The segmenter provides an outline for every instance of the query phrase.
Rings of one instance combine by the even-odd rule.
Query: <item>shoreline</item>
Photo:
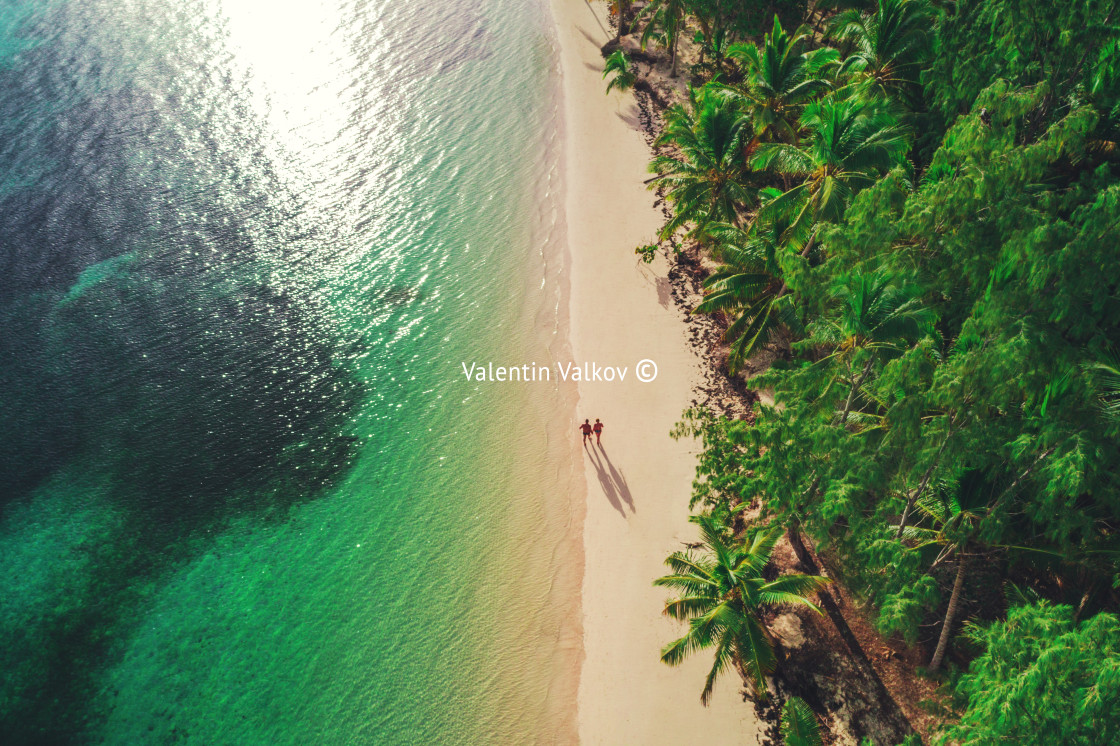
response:
[[[711,659],[701,653],[675,669],[659,662],[660,647],[681,634],[681,626],[661,615],[665,593],[651,584],[664,571],[663,558],[696,536],[687,508],[695,464],[695,443],[668,437],[700,379],[700,361],[692,350],[675,304],[664,257],[650,266],[640,265],[632,249],[655,236],[663,219],[644,183],[650,154],[633,94],[605,94],[600,46],[612,38],[602,5],[550,0],[559,48],[562,95],[562,160],[567,258],[570,268],[568,302],[571,360],[655,360],[660,371],[655,381],[578,382],[578,409],[572,413],[571,433],[578,484],[585,484],[585,518],[571,529],[581,532],[584,563],[581,597],[582,647],[576,714],[579,743],[599,744],[708,741],[721,744],[760,743],[764,727],[740,693],[740,682],[732,676],[719,682],[710,707],[702,707],[698,696]],[[581,447],[574,424],[599,417],[606,424],[603,447]]]

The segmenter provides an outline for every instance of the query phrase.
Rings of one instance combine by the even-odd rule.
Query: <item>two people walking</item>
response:
[[[585,419],[585,422],[577,428],[583,433],[583,441],[586,445],[593,432],[596,439],[596,445],[601,445],[601,436],[604,426],[597,417],[594,425],[589,424],[589,420]]]

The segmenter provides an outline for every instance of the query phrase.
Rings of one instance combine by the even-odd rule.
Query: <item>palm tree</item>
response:
[[[713,240],[713,255],[724,264],[704,281],[705,297],[692,313],[724,313],[734,318],[723,337],[730,343],[729,372],[734,375],[757,349],[771,340],[776,330],[782,327],[800,331],[801,327],[792,304],[793,297],[784,293],[777,257],[780,246],[781,226],[755,224],[749,231],[722,222],[707,226],[705,233]]]
[[[651,188],[668,187],[666,197],[674,206],[674,215],[661,230],[660,237],[664,241],[689,222],[695,227],[688,235],[696,235],[710,222],[739,223],[738,207],[753,202],[754,192],[748,181],[748,174],[741,157],[743,141],[749,137],[749,124],[737,101],[706,88],[690,91],[690,106],[675,105],[666,112],[665,125],[656,143],[674,145],[678,153],[657,155],[650,164],[650,171],[658,175],[651,182]]]
[[[615,40],[618,42],[623,34],[626,14],[629,10],[630,6],[630,0],[609,0],[610,8],[610,14],[616,18],[617,22],[617,30]]]
[[[699,63],[703,64],[705,53],[710,51],[712,67],[717,72],[722,70],[725,56],[730,44],[735,13],[732,7],[741,0],[688,0],[688,12],[700,28],[702,43],[701,42]]]
[[[913,550],[919,550],[932,546],[940,547],[940,551],[933,563],[933,567],[955,555],[957,560],[957,567],[949,601],[936,648],[929,666],[930,672],[936,672],[940,667],[947,651],[951,630],[960,606],[962,590],[969,556],[968,549],[971,537],[986,512],[978,499],[978,476],[974,473],[968,473],[955,485],[947,486],[918,500],[915,506],[921,515],[920,524],[905,527],[903,537],[914,543]]]
[[[782,219],[790,221],[782,240],[795,242],[804,247],[803,253],[808,256],[815,238],[815,226],[822,221],[839,221],[856,192],[872,183],[882,173],[901,163],[908,147],[906,134],[881,101],[852,96],[841,99],[835,95],[809,103],[805,108],[799,123],[810,132],[807,144],[771,143],[760,145],[750,163],[754,169],[771,169],[779,173],[801,179],[801,183],[773,198],[760,208],[759,219]]]
[[[738,315],[724,335],[731,343],[729,369],[733,375],[757,348],[771,339],[774,331],[781,326],[795,330],[800,328],[786,282],[777,282],[776,246],[793,249],[808,257],[815,240],[815,228],[820,220],[839,220],[856,190],[872,183],[878,174],[898,162],[907,147],[904,135],[887,111],[873,102],[830,98],[808,104],[800,122],[810,130],[810,139],[804,147],[787,143],[760,144],[751,164],[756,168],[772,168],[780,173],[802,177],[802,183],[784,192],[765,190],[771,197],[763,204],[751,228],[751,238],[722,228],[724,243],[736,248],[724,249],[729,264],[712,275],[705,284],[709,293],[696,310],[702,313],[721,311]],[[699,230],[708,233],[705,222],[699,222]],[[846,421],[850,400],[841,419]],[[887,292],[883,285],[877,292]]]
[[[638,18],[649,18],[641,36],[641,42],[643,50],[649,40],[657,35],[662,36],[665,46],[670,50],[671,64],[671,77],[677,77],[677,49],[680,33],[684,30],[685,18],[688,8],[688,0],[650,0],[649,4],[639,12]]]
[[[920,288],[892,275],[886,270],[879,268],[872,271],[862,271],[842,277],[833,287],[832,296],[838,302],[833,316],[824,318],[813,335],[817,341],[833,345],[836,350],[832,357],[846,364],[850,387],[839,421],[841,427],[846,424],[855,398],[871,374],[874,365],[883,352],[896,352],[931,331],[936,315],[922,303]],[[855,371],[859,357],[864,358],[862,369],[857,375]]]
[[[630,60],[620,48],[607,57],[602,78],[606,78],[611,72],[615,75],[608,83],[606,90],[608,95],[613,88],[623,92],[633,87],[637,76],[630,65]]]
[[[762,614],[767,607],[795,602],[821,612],[806,596],[822,589],[830,581],[820,576],[785,575],[768,582],[762,575],[781,530],[776,527],[754,530],[741,543],[726,539],[712,516],[698,516],[694,520],[700,527],[702,540],[701,551],[675,552],[665,560],[672,573],[654,581],[654,585],[674,589],[679,595],[666,601],[664,613],[689,625],[687,634],[662,648],[661,661],[676,666],[693,652],[715,647],[715,659],[701,694],[701,702],[708,705],[716,678],[731,666],[737,665],[744,669],[757,695],[764,696],[766,691],[765,678],[777,665],[772,637],[762,621]]]
[[[838,51],[827,47],[806,53],[805,46],[812,37],[807,26],[801,26],[790,35],[784,31],[776,15],[771,31],[763,39],[761,46],[745,43],[733,44],[727,55],[738,61],[745,72],[746,94],[750,103],[756,141],[767,139],[794,144],[798,142],[799,119],[802,107],[809,101],[832,87],[820,74],[838,58]]]
[[[867,80],[882,94],[901,93],[913,102],[913,98],[920,93],[919,72],[930,50],[930,30],[932,26],[932,14],[927,0],[880,0],[874,12],[861,12],[850,9],[836,16],[830,26],[829,35],[834,39],[848,44],[851,50],[841,66],[841,74],[850,73]]]

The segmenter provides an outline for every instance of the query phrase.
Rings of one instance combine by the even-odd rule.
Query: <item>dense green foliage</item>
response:
[[[652,168],[676,212],[662,237],[693,243],[721,265],[706,281],[707,295],[696,311],[726,318],[730,373],[751,367],[752,357],[765,346],[778,361],[751,381],[752,388],[772,391],[776,406],[760,406],[749,423],[690,411],[682,429],[700,435],[704,444],[693,506],[727,527],[740,504],[760,501],[762,522],[806,533],[837,560],[849,585],[873,605],[879,630],[925,648],[931,670],[968,663],[969,648],[954,652],[953,640],[966,620],[974,643],[984,649],[960,684],[970,704],[951,732],[955,742],[1102,743],[1120,660],[1115,642],[1120,572],[1120,249],[1120,2],[1022,3],[1015,0],[882,0],[878,3],[838,3],[832,14],[785,4],[766,32],[749,37],[739,15],[728,21],[727,55],[695,68],[691,101],[670,112]],[[996,589],[1013,582],[1059,605],[1008,609]],[[1050,710],[1010,714],[1027,680]],[[1099,646],[1094,661],[1080,659],[1087,639]],[[685,15],[706,12],[685,1]]]
[[[1073,610],[1067,606],[1054,607],[1043,603],[1014,608],[1006,620],[984,627],[971,626],[969,636],[985,649],[956,687],[959,693],[968,698],[969,709],[960,723],[949,729],[944,742],[972,746],[1013,742],[1024,746],[1056,744],[1085,745],[1115,743],[1120,739],[1120,618],[1105,612],[1079,624],[1073,621]]]

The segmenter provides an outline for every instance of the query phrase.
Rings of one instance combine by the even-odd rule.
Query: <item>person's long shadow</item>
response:
[[[627,513],[623,507],[623,501],[628,506],[631,512],[636,512],[636,507],[626,480],[622,474],[611,462],[604,449],[600,446],[589,446],[584,447],[590,452],[592,464],[595,466],[600,484],[609,502],[625,518]]]

